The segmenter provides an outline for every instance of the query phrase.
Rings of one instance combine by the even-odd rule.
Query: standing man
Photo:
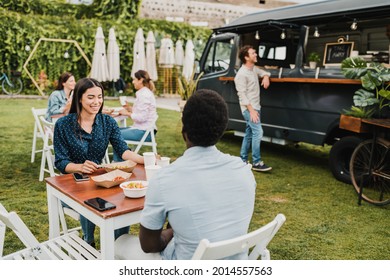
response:
[[[212,242],[220,241],[240,236],[247,233],[254,207],[256,183],[249,165],[242,162],[240,158],[223,153],[217,149],[216,144],[223,134],[226,128],[228,119],[228,112],[227,105],[221,96],[212,90],[202,89],[194,93],[188,100],[184,108],[182,116],[182,135],[187,147],[183,155],[170,165],[163,168],[150,180],[140,221],[138,248],[140,244],[145,253],[158,253],[164,259],[182,260],[191,259],[200,241],[205,238]],[[148,254],[149,258],[136,253],[137,246],[130,235],[123,235],[118,241],[115,249],[117,258],[124,259],[153,259],[156,254]],[[229,257],[229,259],[248,259],[248,252],[244,248],[243,252]],[[163,229],[166,220],[170,221],[167,228]]]
[[[256,67],[257,57],[256,51],[252,46],[246,45],[241,48],[239,52],[239,57],[243,64],[237,73],[234,80],[242,113],[246,123],[246,129],[241,148],[240,155],[241,159],[246,163],[248,160],[248,153],[251,146],[252,146],[252,168],[253,170],[262,172],[271,170],[273,168],[268,166],[261,160],[260,149],[261,140],[263,136],[263,131],[261,123],[260,112],[261,108],[260,101],[260,90],[259,77],[263,77],[261,85],[266,89],[269,87],[270,83],[269,77],[270,73]]]

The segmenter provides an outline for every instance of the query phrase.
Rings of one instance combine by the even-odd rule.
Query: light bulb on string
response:
[[[68,59],[69,58],[69,54],[68,51],[65,51],[64,56],[65,59]]]
[[[282,31],[280,35],[280,37],[283,41],[286,37],[285,29],[282,29]]]
[[[317,38],[320,37],[320,33],[319,32],[318,27],[315,27],[315,30],[313,36]]]
[[[28,52],[30,52],[31,48],[28,44],[25,46],[25,51]]]
[[[256,31],[255,38],[256,40],[260,40],[260,36],[258,31]]]
[[[358,26],[357,27],[357,22],[356,18],[355,18],[352,23],[350,27],[352,31],[353,30],[356,30]]]
[[[230,44],[233,45],[234,43],[234,38],[231,38],[230,40]]]

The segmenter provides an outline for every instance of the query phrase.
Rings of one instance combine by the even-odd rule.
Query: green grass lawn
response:
[[[270,221],[279,213],[283,213],[287,220],[270,244],[271,258],[281,260],[367,260],[390,259],[390,206],[380,207],[363,202],[359,207],[357,203],[357,195],[352,186],[335,180],[328,168],[328,155],[329,147],[323,147],[301,144],[297,146],[282,146],[266,143],[262,145],[262,156],[268,165],[274,168],[270,173],[255,173],[257,184],[256,203],[250,230],[254,230]],[[38,239],[42,241],[48,239],[48,221],[45,183],[38,181],[41,155],[38,155],[34,163],[30,163],[32,137],[34,122],[30,107],[46,108],[47,100],[13,99],[0,99],[0,171],[0,201],[8,210],[16,211]],[[157,142],[159,154],[170,157],[174,160],[182,154],[185,148],[181,135],[180,112],[159,109]],[[228,131],[218,145],[219,149],[227,153],[238,155],[242,138],[236,137]],[[5,242],[4,255],[23,247],[11,234],[7,233]],[[118,106],[118,101],[106,101],[107,106]],[[137,233],[137,227],[133,226],[132,231]]]

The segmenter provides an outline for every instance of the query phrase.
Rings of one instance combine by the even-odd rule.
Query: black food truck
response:
[[[363,140],[364,136],[339,128],[340,115],[343,109],[349,109],[353,103],[353,95],[361,86],[360,80],[345,79],[340,67],[342,59],[353,56],[358,56],[367,60],[389,64],[390,21],[390,0],[329,0],[329,1],[298,5],[269,10],[246,15],[222,27],[214,29],[206,45],[199,62],[198,73],[203,72],[197,88],[215,89],[225,99],[229,107],[229,118],[228,129],[233,130],[236,135],[242,135],[245,130],[245,122],[241,113],[234,83],[235,75],[241,65],[238,55],[239,48],[244,45],[251,45],[258,51],[258,65],[271,73],[271,86],[266,90],[262,88],[261,99],[262,111],[261,115],[265,138],[262,140],[280,144],[303,142],[318,145],[328,144],[332,146],[329,157],[330,167],[335,178],[341,181],[350,183],[349,168],[349,161],[354,148]],[[322,58],[315,67],[309,63],[309,57],[314,52]]]

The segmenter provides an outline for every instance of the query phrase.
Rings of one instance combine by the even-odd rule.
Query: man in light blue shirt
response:
[[[205,238],[212,242],[233,238],[247,233],[253,212],[254,206],[256,183],[250,167],[239,158],[220,152],[215,145],[225,131],[228,119],[227,105],[220,95],[211,90],[199,90],[188,100],[184,108],[182,119],[183,125],[182,132],[187,148],[183,155],[170,165],[161,169],[149,183],[144,209],[141,216],[139,237],[142,249],[147,253],[161,252],[162,259],[191,259],[193,254],[201,239]],[[230,257],[230,259],[247,259],[247,251]],[[169,223],[166,229],[162,229],[167,220]]]

